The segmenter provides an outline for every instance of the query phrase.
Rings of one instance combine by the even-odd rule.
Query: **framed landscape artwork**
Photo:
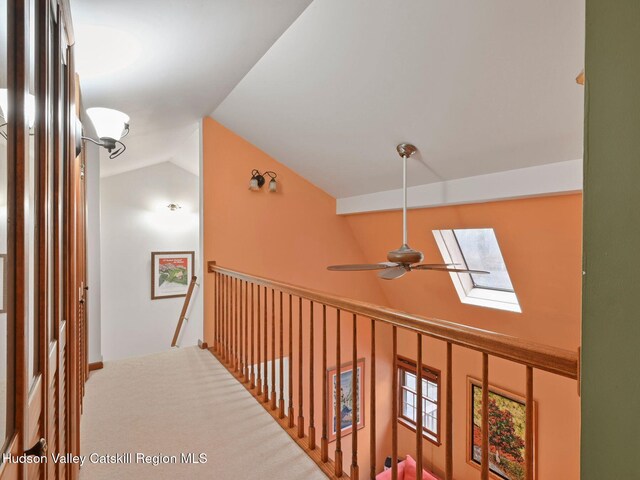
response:
[[[195,251],[178,251],[174,252],[151,252],[151,300],[167,298],[185,297],[189,286],[190,280],[194,273],[195,255]]]
[[[340,374],[340,387],[341,437],[352,433],[354,420],[352,398],[353,400],[353,369],[352,362],[341,365]],[[337,369],[333,367],[328,369],[327,382],[328,382],[329,402],[328,408],[329,414],[329,442],[336,440],[337,425],[336,416]],[[363,382],[364,374],[364,359],[358,359],[356,371],[357,379],[357,387],[356,392],[357,414],[355,418],[356,429],[360,429],[364,427],[364,386]]]
[[[526,403],[524,398],[490,385],[489,390],[489,456],[490,476],[495,479],[512,480],[522,480],[526,479],[525,464]],[[467,462],[479,469],[481,464],[482,442],[482,384],[479,380],[468,377],[468,396],[469,406],[467,426]],[[535,441],[536,406],[534,401],[534,447]],[[534,452],[534,470],[535,468],[535,450]]]

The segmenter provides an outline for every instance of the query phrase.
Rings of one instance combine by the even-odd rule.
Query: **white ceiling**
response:
[[[574,80],[584,64],[584,0],[483,0],[442,1],[438,0],[325,0],[313,2],[268,51],[212,113],[213,117],[337,198],[346,197],[401,187],[399,162],[394,145],[407,140],[419,146],[422,162],[411,162],[409,185],[431,183],[582,158],[583,90]]]
[[[254,0],[71,0],[76,34],[77,68],[80,76],[85,107],[102,106],[122,110],[131,116],[131,134],[126,138],[127,152],[113,161],[103,157],[101,164],[101,175],[108,175],[168,160],[181,164],[181,146],[196,129],[198,120],[212,111],[227,95],[275,41],[309,4],[311,0],[271,0],[267,2]],[[197,158],[195,165],[185,165],[189,169],[197,171]]]

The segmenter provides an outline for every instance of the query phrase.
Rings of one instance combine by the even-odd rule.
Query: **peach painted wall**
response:
[[[215,260],[219,266],[386,306],[387,302],[380,284],[373,275],[356,279],[325,270],[328,264],[364,261],[364,256],[352,232],[348,219],[335,216],[335,199],[212,119],[206,117],[203,122],[203,196],[204,236],[203,261]],[[318,445],[320,441],[322,400],[322,371],[320,343],[322,336],[321,309],[316,305],[314,326],[315,346],[314,364],[315,390],[315,423]],[[265,187],[256,193],[247,189],[252,169],[275,171],[278,175],[278,193],[269,193]],[[383,392],[390,391],[391,363],[387,361],[377,367],[378,404],[381,411],[390,411],[390,397]],[[205,340],[212,346],[213,334],[213,286],[210,276],[204,275],[204,318]],[[351,361],[352,327],[351,316],[343,315],[341,323],[342,364]],[[388,432],[391,418],[380,418],[377,425],[378,457],[383,458],[389,450]],[[303,338],[304,376],[308,379],[309,363],[309,304],[303,304]],[[335,366],[336,323],[335,312],[329,310],[327,324],[329,352],[328,367]],[[365,373],[368,376],[370,330],[362,326],[358,333],[358,357],[366,358]],[[388,329],[379,328],[376,354],[391,359]],[[360,432],[360,465],[369,465],[368,424]],[[293,365],[299,353],[298,343],[297,299],[294,299],[294,334]],[[351,437],[345,437],[343,441],[344,469],[348,472],[351,456]],[[271,351],[271,292],[268,292],[268,344]],[[304,397],[305,422],[309,424],[309,391],[305,386]],[[294,380],[294,405],[298,416],[297,384]],[[285,328],[288,322],[288,299],[284,299]],[[368,378],[364,382],[366,390],[370,387]],[[363,468],[362,478],[366,478],[367,471]],[[285,346],[289,334],[286,327]],[[294,379],[299,373],[294,368]]]
[[[461,304],[448,275],[435,272],[417,272],[392,282],[379,281],[373,273],[335,273],[326,271],[326,264],[385,261],[386,252],[401,244],[401,213],[383,212],[340,217],[335,214],[335,199],[210,118],[203,119],[204,261],[215,260],[221,266],[424,315],[518,336],[573,350],[580,344],[581,195],[572,195],[410,211],[410,245],[425,252],[426,261],[441,262],[431,229],[494,227],[524,313],[517,314]],[[536,372],[535,397],[538,404],[538,478],[579,479],[579,404],[575,382]],[[479,478],[478,471],[465,463],[467,375],[480,377],[480,356],[476,353],[454,348],[454,413],[455,479]],[[377,463],[390,453],[390,424],[391,358],[390,329],[382,327],[377,333]],[[490,364],[491,384],[520,394],[524,392],[524,368],[493,358]],[[315,419],[319,442],[322,382],[319,341],[322,332],[320,309],[315,307]],[[246,188],[253,168],[278,172],[279,193],[251,192]],[[445,344],[427,339],[425,343],[425,362],[445,372]],[[205,339],[211,344],[213,332],[213,285],[204,277]],[[364,319],[359,323],[358,356],[366,358],[365,392],[368,392],[370,327]],[[427,467],[442,474],[444,449],[425,442],[424,455]],[[351,360],[351,316],[342,319],[342,363]],[[367,478],[369,424],[359,434],[361,478]],[[415,359],[415,336],[399,334],[399,353]],[[415,453],[412,433],[400,426],[400,454]],[[335,315],[328,312],[328,345],[335,345]],[[349,472],[351,436],[343,438],[344,467]],[[304,351],[307,357],[309,306],[304,304]],[[328,366],[336,365],[334,349],[330,348]],[[305,389],[305,418],[309,415],[308,393]],[[295,320],[293,332],[295,339],[299,332]],[[299,353],[294,341],[294,360]],[[305,378],[309,366],[305,358]]]
[[[465,324],[575,351],[580,344],[582,195],[570,195],[415,210],[409,211],[409,238],[411,246],[424,252],[426,263],[443,262],[431,230],[438,229],[490,227],[494,229],[522,310],[521,314],[462,304],[447,273],[416,272],[394,281],[380,283],[391,306],[408,312]],[[579,479],[580,411],[576,382],[538,371],[534,378],[534,396],[538,406],[537,427],[537,463],[539,479],[558,478],[569,480]],[[478,471],[465,463],[467,417],[467,376],[481,377],[481,354],[454,347],[454,417],[455,479],[478,478]],[[347,217],[359,244],[369,262],[384,260],[387,251],[401,244],[401,212],[378,212]],[[497,359],[490,359],[490,383],[524,397],[525,368]],[[424,345],[424,362],[445,372],[446,348],[442,342],[426,339]],[[434,471],[441,474],[444,463],[444,449],[428,443],[424,450],[425,458]],[[415,335],[402,334],[399,339],[400,353],[415,359]],[[415,452],[414,434],[401,426],[400,451]]]

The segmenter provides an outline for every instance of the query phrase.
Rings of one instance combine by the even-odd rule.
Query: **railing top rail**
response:
[[[279,291],[385,323],[421,333],[427,336],[552,373],[572,379],[578,379],[578,353],[567,350],[540,344],[515,337],[438,319],[419,316],[365,302],[346,298],[315,290],[289,284],[232,270],[218,266],[214,261],[208,261],[208,273],[217,272],[234,278],[275,289]]]

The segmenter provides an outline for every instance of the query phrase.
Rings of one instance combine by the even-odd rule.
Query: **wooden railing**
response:
[[[178,339],[184,322],[187,318],[187,314],[195,286],[197,285],[197,276],[193,275],[191,279],[183,305],[171,344],[171,348],[177,345]]]
[[[376,331],[383,325],[390,329],[393,363],[397,357],[399,328],[415,334],[416,365],[423,365],[423,337],[429,337],[446,342],[446,354],[444,424],[445,480],[453,480],[453,346],[479,351],[482,359],[482,425],[489,425],[489,357],[494,356],[525,366],[526,403],[525,466],[527,480],[534,479],[533,410],[533,370],[537,369],[574,380],[578,380],[578,357],[577,353],[455,323],[413,315],[383,307],[226,269],[209,262],[208,269],[215,287],[215,337],[211,350],[237,377],[317,463],[330,478],[347,478],[343,465],[343,449],[340,402],[329,402],[333,392],[328,392],[328,350],[335,352],[336,379],[346,360],[356,367],[359,357],[359,326],[367,326],[370,334],[369,359],[368,404],[369,463],[366,476],[373,479],[382,466],[377,462],[376,401],[384,392],[376,391]],[[397,480],[399,387],[395,367],[389,392],[392,408],[391,436],[392,478]],[[315,360],[314,350],[321,347],[322,369],[322,409],[319,453],[317,446],[315,407]],[[360,477],[358,428],[351,430],[351,458],[348,475],[355,480]],[[481,479],[489,480],[489,428],[481,428]],[[422,452],[423,410],[422,402],[418,400],[415,433],[416,452]],[[330,415],[329,406],[335,403],[335,444],[331,459],[329,444]],[[343,356],[345,322],[351,329],[352,348]],[[314,317],[321,310],[322,337],[316,346]],[[334,344],[328,349],[327,319],[335,320]],[[422,368],[417,368],[416,398],[422,398]],[[287,400],[284,391],[284,361],[288,361]],[[423,459],[421,454],[416,454],[416,471],[422,472]],[[357,375],[352,375],[352,392],[357,392]],[[352,412],[357,412],[357,394],[352,396]],[[341,382],[335,382],[336,398],[340,398]],[[294,393],[297,389],[297,405],[294,405]],[[285,352],[285,334],[288,344]]]

